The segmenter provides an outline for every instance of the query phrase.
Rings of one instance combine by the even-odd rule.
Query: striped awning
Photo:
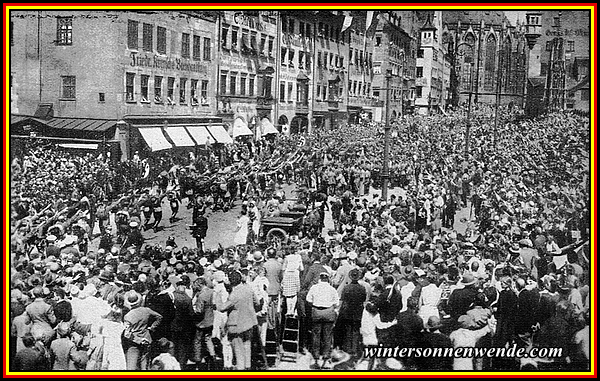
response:
[[[173,127],[169,127],[165,128],[165,131],[170,138],[177,147],[192,147],[196,145],[194,141],[187,132],[185,127],[181,126],[177,126]]]
[[[226,144],[230,144],[233,143],[233,139],[231,137],[224,128],[223,126],[219,125],[215,125],[211,126],[206,127],[210,133],[216,141],[218,143]]]
[[[172,146],[166,139],[160,127],[148,127],[144,128],[139,128],[139,131],[151,150],[152,151],[158,151],[172,148]]]
[[[195,125],[193,126],[187,126],[186,128],[189,133],[196,142],[196,144],[200,146],[205,145],[208,139],[209,144],[212,144],[216,142],[208,130],[206,126],[201,126]]]

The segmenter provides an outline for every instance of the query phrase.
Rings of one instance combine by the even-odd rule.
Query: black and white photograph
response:
[[[591,80],[595,66],[595,6],[488,8],[378,7],[282,7],[210,8],[192,7],[22,7],[5,11],[6,39],[6,110],[10,112],[6,196],[7,211],[6,304],[7,369],[10,373],[137,372],[227,372],[238,378],[246,372],[295,372],[452,373],[551,372],[555,374],[593,371],[595,340],[589,332],[595,309],[593,170]]]

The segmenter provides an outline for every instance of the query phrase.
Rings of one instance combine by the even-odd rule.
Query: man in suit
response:
[[[470,273],[465,273],[460,282],[464,287],[464,288],[453,291],[450,296],[448,302],[448,311],[452,318],[458,321],[458,319],[461,315],[465,315],[467,311],[471,308],[474,303],[478,293],[477,286],[477,279]]]
[[[300,326],[300,345],[303,349],[308,348],[312,345],[312,339],[309,333],[312,321],[310,311],[311,313],[310,307],[307,308],[306,297],[310,288],[318,283],[320,278],[321,273],[328,272],[321,262],[322,256],[316,255],[314,258],[313,263],[308,266],[301,280],[301,287],[298,296],[299,301],[298,304],[298,310],[303,322]]]
[[[385,289],[374,302],[379,312],[382,323],[392,322],[395,319],[402,308],[402,294],[394,287],[395,283],[395,278],[389,274],[384,276],[384,283]],[[395,327],[379,330],[377,332],[378,339],[381,344],[385,346],[395,346],[396,338]]]
[[[182,368],[186,366],[188,358],[192,352],[192,341],[195,330],[193,323],[194,312],[192,304],[192,299],[187,295],[186,290],[187,285],[185,281],[180,278],[175,282],[175,290],[173,293],[173,301],[175,312],[171,325],[172,340],[174,344],[174,353],[175,357],[180,364]]]
[[[251,346],[253,329],[258,323],[255,308],[258,304],[258,300],[250,285],[242,282],[242,275],[236,271],[229,275],[230,284],[233,288],[225,304],[220,307],[218,311],[225,312],[229,312],[228,319],[226,324],[229,340],[231,341],[236,360],[236,366],[237,370],[249,370],[251,367]]]
[[[532,326],[537,325],[537,316],[535,312],[538,311],[540,296],[539,291],[535,285],[528,286],[524,278],[518,278],[515,283],[518,296],[518,307],[516,312],[515,325],[515,332],[521,341],[518,345],[527,346],[532,339],[533,331]]]
[[[357,283],[362,276],[360,269],[352,269],[349,275],[351,279],[351,283],[344,287],[341,297],[341,305],[339,313],[339,317],[337,323],[340,327],[343,334],[343,346],[344,351],[354,356],[360,356],[359,350],[360,334],[359,332],[362,315],[364,302],[366,301],[367,295],[365,287]]]

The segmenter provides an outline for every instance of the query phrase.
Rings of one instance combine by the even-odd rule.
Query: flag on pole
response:
[[[368,31],[371,26],[373,20],[374,12],[375,11],[367,11],[366,22],[366,30],[364,31]]]
[[[342,33],[351,26],[353,20],[353,16],[351,16],[348,14],[346,14],[345,17],[341,31]]]

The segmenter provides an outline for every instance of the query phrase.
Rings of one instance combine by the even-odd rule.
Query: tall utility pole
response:
[[[477,54],[477,60],[476,71],[475,78],[476,76],[475,89],[475,101],[476,105],[478,103],[479,83],[480,61],[481,61],[481,42],[482,44],[481,38],[484,32],[484,22],[483,19],[480,23],[479,34],[478,33]]]
[[[493,136],[493,147],[494,151],[496,150],[497,134],[498,120],[499,106],[501,98],[502,67],[503,63],[503,57],[504,33],[504,26],[503,24],[500,34],[500,38],[498,44],[499,49],[498,50],[499,53],[498,56],[497,76],[496,93],[495,112]]]
[[[383,179],[382,190],[382,196],[381,196],[384,201],[387,201],[388,192],[389,176],[389,167],[390,145],[390,137],[391,127],[389,121],[389,99],[390,81],[392,77],[391,69],[388,69],[386,75],[386,101],[385,124],[384,129],[385,133],[384,138],[384,157],[382,179]]]

